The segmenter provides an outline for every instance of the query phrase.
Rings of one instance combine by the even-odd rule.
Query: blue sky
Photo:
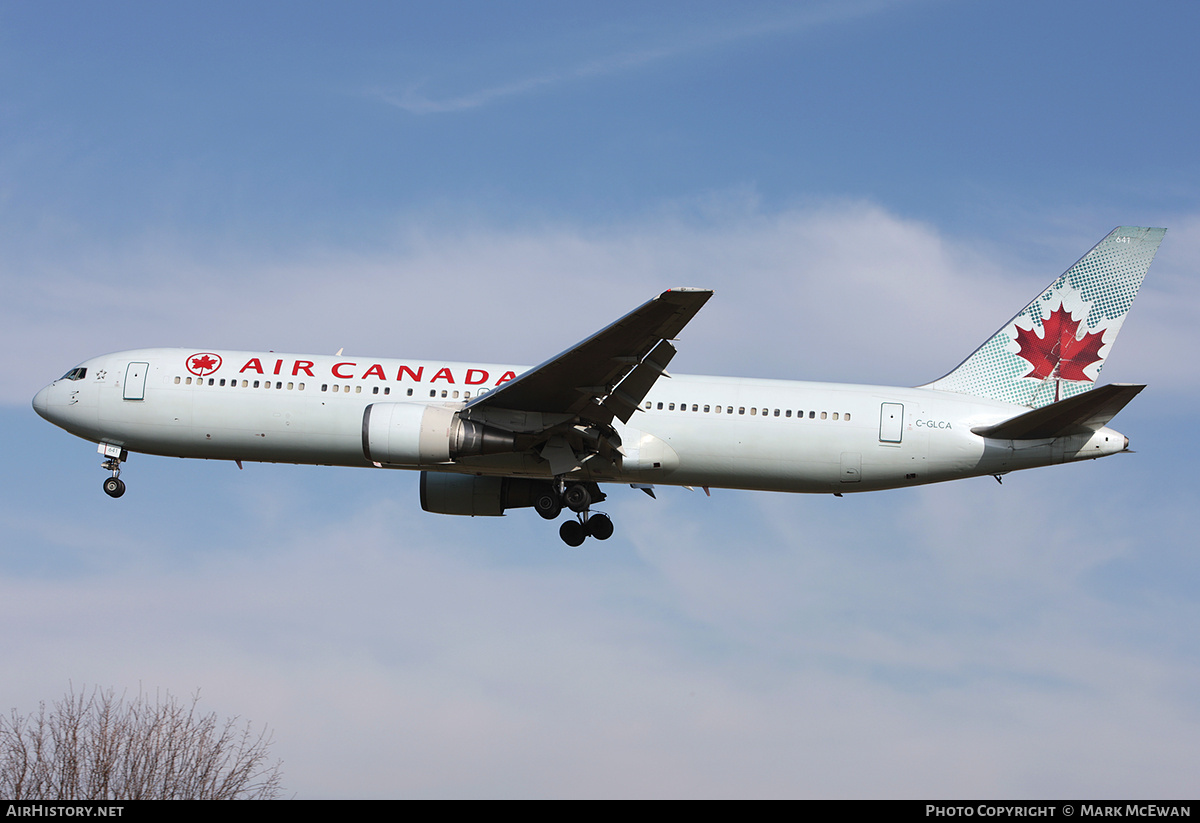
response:
[[[1199,572],[1190,517],[1198,489],[1182,437],[1196,407],[1200,165],[1197,161],[1200,9],[1191,4],[918,2],[503,4],[0,4],[0,338],[10,355],[0,373],[0,413],[11,460],[1,503],[0,614],[5,631],[0,707],[29,710],[75,683],[202,693],[206,707],[271,725],[289,790],[301,797],[416,796],[1187,796],[1196,795]],[[423,514],[409,474],[130,458],[122,500],[105,498],[95,448],[40,421],[28,404],[39,387],[95,353],[162,344],[538,363],[670,285],[710,286],[717,294],[685,332],[672,371],[915,385],[942,375],[1117,224],[1168,226],[1168,234],[1103,377],[1151,385],[1114,422],[1138,451],[1089,464],[846,499],[662,489],[657,500],[613,489],[614,539],[571,551],[531,512],[485,521]]]

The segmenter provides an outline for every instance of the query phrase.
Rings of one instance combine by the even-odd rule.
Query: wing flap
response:
[[[1019,440],[1052,438],[1095,431],[1103,427],[1146,386],[1131,384],[1110,384],[1024,413],[995,425],[972,428],[972,433],[992,439]]]
[[[602,404],[624,423],[627,423],[660,376],[670,377],[666,372],[666,367],[677,351],[669,341],[664,339],[639,363],[632,370],[608,396]]]

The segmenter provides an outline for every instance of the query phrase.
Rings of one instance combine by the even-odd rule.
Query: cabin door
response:
[[[146,379],[148,371],[148,363],[142,362],[132,362],[128,364],[123,385],[123,399],[128,400],[143,400],[144,396]]]
[[[895,403],[882,403],[881,412],[879,439],[881,443],[900,443],[902,439],[904,410],[903,412],[903,404]]]

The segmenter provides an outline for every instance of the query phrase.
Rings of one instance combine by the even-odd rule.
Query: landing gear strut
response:
[[[572,483],[566,486],[561,480],[534,498],[534,508],[544,519],[556,519],[565,505],[576,515],[575,519],[569,519],[560,526],[560,537],[568,546],[580,547],[588,536],[604,541],[613,535],[614,529],[611,519],[603,513],[589,513],[592,502],[602,502],[606,497],[595,483]]]

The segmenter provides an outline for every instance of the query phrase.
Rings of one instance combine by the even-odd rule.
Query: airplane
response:
[[[1115,383],[1096,388],[1096,381],[1166,229],[1118,226],[952,371],[935,381],[914,388],[668,374],[678,335],[712,295],[711,290],[686,288],[667,290],[581,342],[535,367],[485,363],[173,348],[138,349],[90,358],[39,391],[32,402],[39,416],[97,445],[107,472],[103,490],[115,499],[126,492],[120,469],[130,453],[223,460],[418,470],[422,509],[447,515],[496,516],[528,506],[549,521],[568,509],[559,537],[570,546],[613,535],[612,519],[591,507],[607,499],[601,484],[625,484],[654,496],[655,485],[835,494],[893,489],[987,475],[1000,480],[1011,471],[1107,456],[1128,450],[1129,439],[1106,425],[1145,386]]]

